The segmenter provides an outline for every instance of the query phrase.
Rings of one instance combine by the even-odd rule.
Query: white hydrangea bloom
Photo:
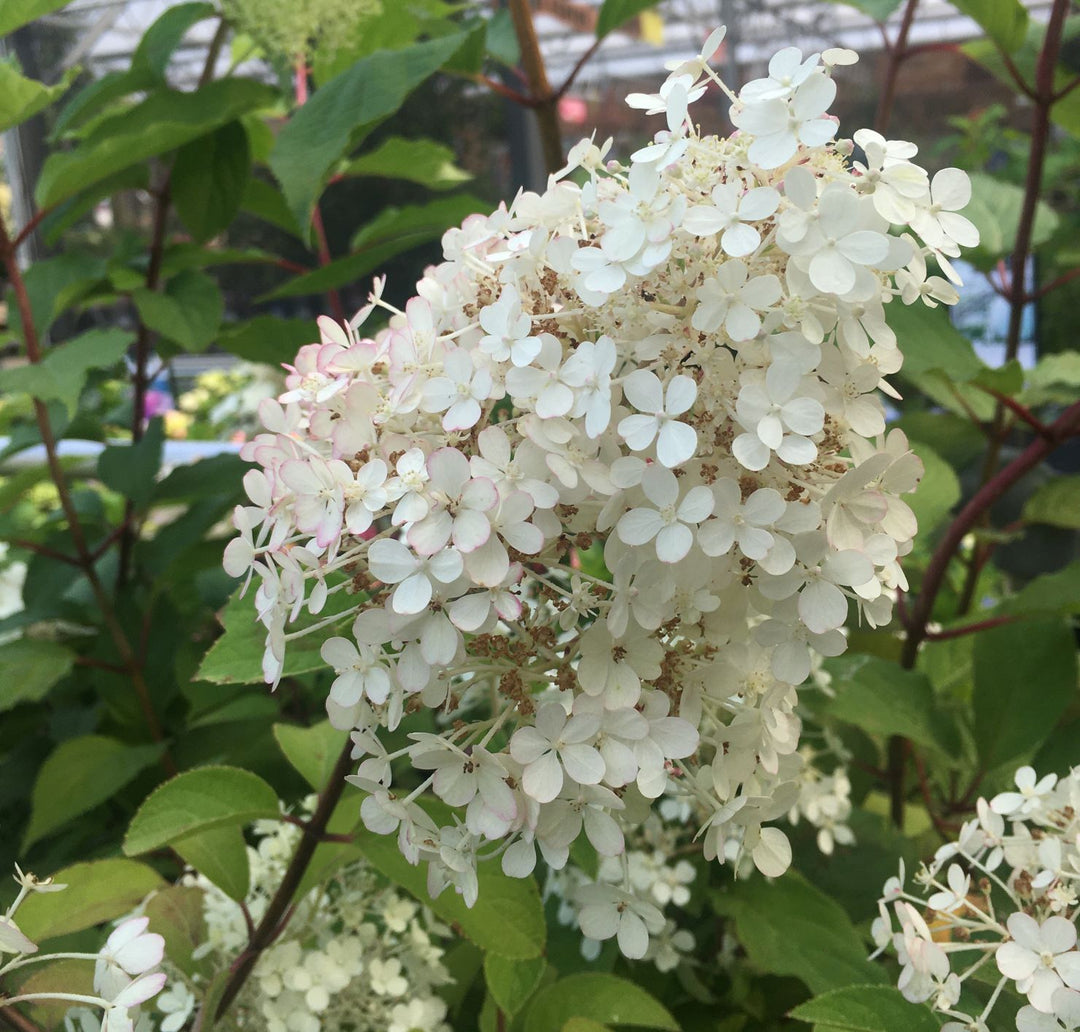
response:
[[[865,161],[849,163],[852,141],[835,142],[833,72],[855,59],[846,50],[806,56],[789,47],[737,95],[707,67],[722,32],[651,94],[632,94],[629,105],[664,122],[651,141],[624,162],[585,139],[546,188],[445,234],[443,263],[427,271],[403,311],[389,306],[378,283],[368,306],[387,310],[390,324],[370,338],[323,320],[319,342],[302,350],[282,401],[263,406],[264,432],[243,448],[256,465],[225,561],[231,575],[257,577],[256,610],[268,633],[263,671],[276,684],[298,620],[306,619],[337,675],[327,706],[336,725],[357,731],[365,824],[397,839],[409,862],[428,864],[429,886],[475,898],[477,855],[499,854],[505,871],[526,877],[541,854],[556,869],[567,865],[568,837],[586,834],[603,853],[619,852],[653,799],[672,796],[696,818],[707,857],[779,875],[790,862],[790,846],[775,822],[794,812],[813,824],[824,852],[850,841],[842,776],[807,789],[796,690],[822,655],[840,654],[849,608],[873,626],[886,622],[917,524],[900,495],[915,488],[922,468],[899,430],[886,433],[880,390],[903,357],[885,318],[886,304],[950,303],[956,296],[926,273],[926,261],[968,246],[959,173],[926,177],[910,144],[862,132]],[[605,892],[591,901],[586,929],[643,957],[663,938],[665,963],[679,950],[659,914]],[[412,738],[398,755],[421,773],[417,791],[399,796],[379,736],[419,707],[447,715],[440,744]],[[731,100],[734,138],[701,135],[689,108],[712,82]],[[456,810],[454,823],[436,828],[414,799],[429,787]],[[582,187],[564,177],[576,166],[589,173]]]

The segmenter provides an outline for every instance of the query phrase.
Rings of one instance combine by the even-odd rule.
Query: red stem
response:
[[[896,39],[889,50],[889,59],[886,69],[885,78],[874,121],[875,128],[880,132],[884,132],[890,120],[895,99],[898,76],[901,64],[909,55],[907,42],[919,0],[907,0]]]
[[[320,267],[325,267],[333,261],[318,201],[315,202],[311,221],[315,236]],[[295,100],[297,107],[303,106],[307,101],[309,95],[308,80],[308,68],[304,57],[301,53],[296,59],[294,65],[294,78]],[[334,288],[327,291],[327,296],[333,316],[340,324],[346,321],[345,310],[338,290]]]
[[[961,637],[1006,624],[1015,622],[1016,618],[1012,616],[1003,615],[958,627],[951,628],[938,632],[927,632],[923,638],[927,641],[943,641]]]

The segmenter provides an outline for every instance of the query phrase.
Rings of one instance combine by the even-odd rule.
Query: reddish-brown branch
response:
[[[895,98],[900,67],[909,55],[907,42],[919,0],[907,0],[897,36],[889,50],[889,56],[874,123],[875,128],[880,132],[884,132],[890,121]]]
[[[950,829],[937,812],[933,800],[924,761],[918,751],[912,747],[910,752],[914,762],[920,793],[923,799],[924,805],[936,831],[946,840],[951,837]]]
[[[477,74],[470,77],[473,81],[486,87],[495,93],[523,107],[530,108],[535,108],[539,102],[534,98],[526,93],[520,92],[494,79],[482,74]]]
[[[564,159],[558,113],[558,98],[549,84],[546,69],[540,49],[528,0],[509,0],[509,7],[521,55],[521,61],[530,92],[535,102],[534,107],[538,123],[546,168],[549,173],[557,171],[562,166]]]
[[[1009,54],[1002,47],[997,46],[998,54],[1014,84],[1020,92],[1033,101],[1038,99],[1035,90],[1027,82]]]
[[[1045,437],[1049,432],[1047,425],[1037,418],[1028,408],[1009,396],[995,389],[976,383],[972,385],[994,398],[999,403],[1015,415],[1023,422],[1029,426],[1038,434]]]
[[[13,240],[13,245],[17,250],[25,240],[29,238],[48,214],[54,209],[51,207],[46,207],[38,210],[28,221],[17,234]]]
[[[584,66],[594,55],[603,41],[604,36],[595,40],[590,46],[579,58],[563,83],[555,92],[554,97],[556,101],[566,95]]]
[[[1080,277],[1080,265],[1063,273],[1035,290],[1025,294],[1025,302],[1037,301],[1051,292],[1079,277]]]
[[[230,970],[230,975],[220,998],[214,1019],[219,1019],[227,1010],[246,981],[259,957],[281,932],[292,912],[292,899],[326,830],[329,821],[347,783],[344,779],[352,764],[352,743],[348,742],[344,747],[327,782],[319,796],[318,804],[310,820],[303,824],[301,837],[288,866],[262,918],[250,936],[247,946],[234,962]],[[202,1027],[202,1021],[198,1020],[197,1027]]]
[[[14,1007],[0,1007],[0,1021],[17,1032],[44,1032],[41,1026]]]
[[[924,641],[942,641],[954,639],[1006,624],[1015,622],[1016,618],[1012,616],[1003,615],[937,632],[927,632],[924,637]]]
[[[24,539],[10,539],[9,543],[14,547],[35,553],[69,565],[80,567],[81,563],[80,559],[43,545]]]
[[[164,736],[152,705],[145,677],[116,614],[112,600],[97,573],[94,557],[88,547],[85,533],[74,504],[67,478],[59,458],[57,442],[47,407],[41,400],[33,398],[35,416],[45,453],[46,460],[81,568],[92,590],[103,620],[125,669],[130,677],[150,733],[156,742],[164,742]],[[14,245],[0,217],[0,254],[19,313],[28,359],[33,364],[41,363],[42,353],[25,281],[18,263]],[[169,750],[164,748],[161,761],[168,774],[177,773]]]
[[[1059,90],[1052,95],[1052,102],[1056,103],[1065,98],[1080,85],[1080,76],[1077,76]]]
[[[927,638],[927,628],[936,598],[942,586],[949,564],[967,533],[977,524],[987,510],[1019,480],[1044,460],[1061,443],[1080,433],[1080,401],[1071,406],[1053,423],[1047,427],[1047,434],[1035,440],[1015,459],[1002,468],[974,494],[953,520],[934,552],[923,578],[921,589],[912,613],[912,618],[901,657],[901,665],[909,670],[914,667],[920,644]]]

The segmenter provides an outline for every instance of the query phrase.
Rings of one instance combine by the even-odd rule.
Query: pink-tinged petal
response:
[[[431,576],[443,584],[449,584],[461,576],[463,569],[463,563],[461,554],[458,550],[451,548],[446,548],[432,556],[428,561],[427,569]]]
[[[605,767],[603,759],[598,751],[594,747],[581,744],[569,744],[562,749],[560,755],[568,776],[581,785],[587,785],[598,784],[603,778]]]
[[[668,421],[661,428],[657,437],[657,458],[662,464],[670,469],[676,468],[693,457],[698,444],[697,433],[690,425],[682,422]]]
[[[493,509],[499,503],[499,496],[493,481],[486,477],[478,477],[469,481],[461,493],[460,498],[461,505],[466,508],[483,512]]]
[[[523,768],[522,786],[526,794],[539,803],[547,803],[556,798],[563,785],[563,769],[554,752],[548,751]]]
[[[290,460],[281,464],[279,468],[279,475],[286,485],[294,491],[303,494],[315,494],[324,489],[327,485],[318,475],[308,462],[301,460]]]
[[[657,510],[646,508],[637,508],[629,511],[621,517],[616,525],[616,532],[621,540],[625,543],[632,546],[642,545],[653,539],[664,527],[664,522]]]
[[[485,587],[493,588],[498,586],[506,576],[509,570],[509,556],[504,546],[495,535],[490,535],[487,541],[478,548],[466,553],[465,565],[470,577],[475,583]]]
[[[438,490],[451,497],[457,497],[470,476],[468,460],[459,450],[447,447],[435,450],[428,458],[427,466],[432,485]]]
[[[409,528],[406,536],[410,546],[421,556],[433,555],[445,547],[454,528],[454,519],[448,511],[442,510],[430,514],[418,523]]]
[[[684,524],[678,523],[663,528],[656,537],[656,551],[658,559],[662,562],[670,564],[679,562],[688,554],[693,544],[693,534],[689,527]]]
[[[491,537],[491,525],[484,513],[464,508],[459,510],[453,520],[452,529],[453,544],[460,552],[468,554],[481,547]]]
[[[398,583],[416,571],[419,561],[412,551],[402,542],[388,539],[374,541],[369,547],[367,558],[370,573],[381,581],[388,583]]]
[[[129,1008],[147,1001],[160,992],[166,983],[167,975],[162,972],[151,974],[145,974],[131,982],[114,997],[111,1002],[115,1008]]]

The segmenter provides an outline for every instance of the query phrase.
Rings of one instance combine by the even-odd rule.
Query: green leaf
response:
[[[140,510],[147,506],[154,490],[155,478],[160,468],[164,441],[163,425],[161,419],[152,419],[141,440],[134,443],[123,445],[109,445],[101,453],[98,460],[98,476],[105,485],[128,499]]]
[[[273,184],[253,176],[247,180],[240,206],[242,210],[295,237],[302,238],[303,234],[300,231],[281,191]]]
[[[588,1018],[578,1017],[573,1017],[566,1022],[563,1026],[561,1032],[610,1032],[609,1026],[600,1023]]]
[[[200,21],[215,16],[217,12],[213,4],[201,2],[179,4],[169,8],[153,22],[143,35],[131,57],[131,73],[138,76],[140,82],[152,83],[157,82],[164,83],[165,73],[172,55],[189,29]]]
[[[436,190],[450,189],[472,178],[471,174],[454,165],[454,153],[449,147],[428,139],[409,139],[395,136],[387,139],[376,149],[348,162],[341,171],[345,175],[382,177],[408,180]]]
[[[974,651],[975,685],[973,700],[975,741],[983,768],[989,769],[1019,758],[1033,751],[1046,739],[1064,712],[1076,699],[1077,685],[1076,643],[1070,626],[1061,619],[1024,621],[994,627],[976,634]]]
[[[154,503],[173,501],[197,501],[211,495],[233,496],[242,490],[242,476],[251,467],[236,454],[221,454],[174,467],[167,476],[155,484],[153,495]]]
[[[904,355],[903,376],[913,376],[935,370],[941,370],[954,381],[965,382],[978,375],[984,366],[975,353],[970,341],[951,324],[947,311],[942,305],[932,310],[921,303],[904,305],[895,300],[885,308],[888,323],[898,337],[898,344]]]
[[[1056,573],[1043,575],[1034,579],[1015,595],[1005,599],[995,612],[1025,614],[1040,613],[1080,613],[1080,560],[1076,560]]]
[[[993,368],[988,367],[980,371],[978,375],[973,378],[972,383],[1008,396],[1015,396],[1022,390],[1024,383],[1024,371],[1018,360],[1010,359],[1005,365]]]
[[[6,36],[20,27],[66,6],[71,0],[4,0],[0,5],[0,37]]]
[[[798,873],[791,871],[771,882],[758,878],[741,880],[711,897],[717,913],[734,917],[739,941],[757,970],[772,975],[792,975],[803,981],[812,992],[818,993],[854,983],[882,983],[888,979],[885,970],[867,959],[868,950],[839,904],[810,884]]]
[[[119,362],[134,339],[131,333],[116,328],[89,330],[75,338],[48,350],[39,364],[19,366],[3,373],[3,388],[5,393],[24,392],[46,402],[58,401],[64,404],[70,416],[74,417],[81,392],[90,370],[110,368]]]
[[[1056,477],[1041,485],[1028,499],[1024,506],[1023,517],[1027,521],[1071,529],[1080,530],[1080,475],[1073,475]]]
[[[75,654],[60,643],[26,638],[20,638],[0,646],[0,714],[22,703],[40,701],[54,685],[70,674],[75,662]]]
[[[179,216],[197,242],[204,242],[222,231],[230,224],[240,207],[251,171],[251,152],[247,134],[240,120],[233,120],[209,134],[180,147],[173,165],[171,178],[172,196]]]
[[[546,941],[546,927],[538,889],[533,879],[513,879],[502,873],[498,858],[478,864],[479,898],[472,908],[466,907],[461,897],[449,887],[433,900],[429,894],[424,866],[411,866],[400,852],[395,836],[384,837],[362,830],[357,836],[357,844],[370,864],[394,883],[406,890],[443,920],[456,924],[466,936],[482,949],[513,959],[530,959],[541,955]]]
[[[162,292],[139,288],[131,294],[140,316],[147,327],[191,352],[203,351],[215,339],[224,313],[224,299],[214,280],[203,272],[191,269],[180,272],[169,281]]]
[[[456,194],[420,205],[401,208],[389,207],[357,232],[351,244],[352,253],[321,268],[297,277],[272,291],[260,300],[268,300],[322,293],[330,289],[353,283],[380,267],[390,258],[428,242],[439,239],[448,228],[459,224],[468,215],[489,207],[486,203],[468,194]]]
[[[951,510],[961,500],[961,488],[959,480],[953,468],[930,447],[920,442],[911,441],[911,448],[924,463],[924,474],[916,490],[903,498],[915,514],[920,534],[925,535],[945,519]]]
[[[169,961],[190,977],[195,973],[199,963],[192,957],[195,949],[207,940],[203,905],[204,891],[196,886],[174,885],[156,893],[146,902],[143,912],[150,920],[149,928],[155,933],[162,935],[165,940],[165,954]]]
[[[320,792],[325,787],[344,746],[348,740],[347,734],[332,727],[328,721],[323,721],[311,727],[302,727],[278,723],[273,725],[273,733],[279,747],[289,762],[304,778],[313,789]]]
[[[68,90],[72,82],[79,72],[78,68],[70,68],[58,84],[51,86],[23,77],[13,65],[6,61],[0,61],[0,132],[6,131],[28,120],[46,108]]]
[[[896,988],[877,985],[854,985],[830,991],[797,1006],[790,1012],[790,1016],[813,1025],[822,1030],[843,1030],[847,1032],[938,1032],[939,1024],[926,1007],[908,1002]]]
[[[598,40],[604,37],[644,11],[654,7],[659,0],[604,0],[597,19],[595,30],[595,35]]]
[[[239,902],[244,900],[249,890],[250,880],[249,864],[246,845],[241,828],[237,823],[218,827],[206,828],[191,835],[172,841],[171,845],[184,861],[202,874],[231,898]]]
[[[1000,259],[1010,255],[1016,243],[1016,234],[1024,201],[1024,189],[1018,185],[1001,180],[980,172],[972,172],[970,176],[972,187],[972,200],[962,213],[979,229],[980,243],[976,248],[965,250],[964,258],[982,271],[990,271]],[[1037,204],[1030,247],[1037,248],[1052,237],[1059,225],[1059,217],[1049,205],[1040,200]],[[1001,0],[1002,3],[1012,3],[1016,0]]]
[[[827,666],[833,677],[834,696],[816,700],[816,708],[823,713],[877,735],[902,735],[922,746],[935,749],[946,757],[955,758],[961,746],[953,725],[936,705],[932,686],[926,676],[917,672],[903,669],[897,664],[878,657],[864,654],[848,654],[828,661]]]
[[[49,207],[122,169],[175,149],[233,120],[244,112],[274,104],[277,95],[271,87],[246,79],[232,78],[213,81],[195,91],[186,93],[163,88],[155,89],[142,101],[127,111],[104,120],[72,151],[53,153],[47,160],[37,184],[35,197],[39,206]]]
[[[251,684],[263,682],[262,661],[266,632],[264,626],[257,620],[252,597],[241,598],[238,589],[218,616],[225,631],[205,655],[197,674],[198,679],[219,684]],[[291,641],[286,652],[283,676],[291,676],[327,668],[320,654],[322,636],[308,635]],[[350,610],[358,604],[356,597],[340,590],[329,597],[326,608],[316,618],[305,614],[290,626],[290,630],[297,630],[328,617],[336,611]]]
[[[324,187],[328,174],[343,155],[363,137],[373,124],[395,113],[412,90],[436,71],[454,54],[463,41],[462,35],[458,34],[397,50],[378,52],[362,59],[320,87],[303,107],[296,111],[279,135],[270,157],[270,166],[282,187],[290,208],[298,224],[307,230],[315,202]]]
[[[161,755],[162,746],[157,744],[133,746],[105,736],[87,735],[63,741],[43,763],[38,773],[31,796],[31,815],[22,846],[23,851],[75,818],[95,808],[132,780]]]
[[[106,261],[93,255],[72,251],[34,263],[23,277],[30,300],[33,321],[39,336],[47,332],[59,314],[78,302],[105,277]],[[21,326],[17,307],[9,297],[8,313],[11,332],[21,335]]]
[[[182,773],[157,788],[141,805],[130,823],[123,845],[124,852],[130,856],[162,847],[201,830],[230,825],[241,825],[259,818],[275,818],[279,816],[278,798],[274,789],[262,779],[248,771],[225,766],[199,768]]]
[[[977,22],[992,40],[1008,53],[1016,51],[1024,42],[1028,23],[1028,11],[1018,0],[952,0],[953,5]]]
[[[299,348],[318,339],[318,330],[311,319],[289,319],[268,315],[258,315],[249,320],[223,327],[216,344],[221,350],[252,362],[260,362],[276,366],[294,361]]]
[[[498,1006],[507,1016],[512,1017],[520,1011],[541,983],[546,965],[544,958],[540,957],[524,960],[514,960],[489,952],[484,957],[484,973],[488,990]]]
[[[146,864],[128,859],[112,858],[75,864],[54,873],[54,882],[68,886],[63,891],[30,895],[18,909],[18,924],[26,935],[36,942],[54,937],[84,930],[126,914],[152,891],[164,887],[165,883],[159,874]]]
[[[569,976],[549,985],[536,994],[525,1015],[524,1032],[549,1032],[562,1029],[567,1022],[576,1017],[607,1024],[678,1031],[679,1027],[674,1018],[658,1000],[633,982],[606,973],[589,973]]]

